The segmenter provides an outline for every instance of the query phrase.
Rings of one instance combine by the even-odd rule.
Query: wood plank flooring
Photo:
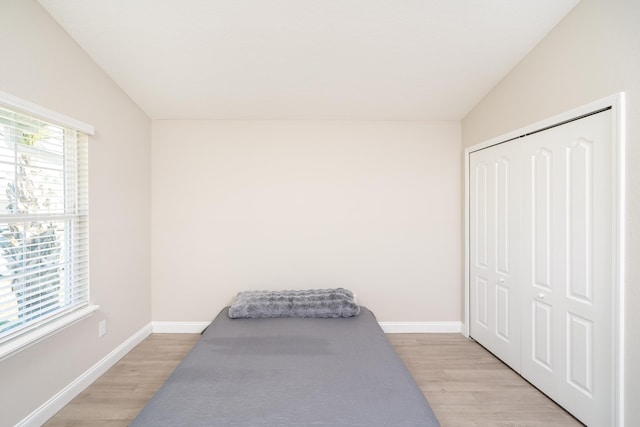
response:
[[[152,334],[129,353],[47,422],[44,426],[79,426],[114,427],[128,426],[192,347],[199,338],[200,334]]]
[[[581,426],[579,422],[480,346],[458,334],[389,334],[388,337],[411,372],[427,398],[443,427],[452,426],[460,427],[471,426]],[[145,340],[46,423],[47,427],[76,426],[121,427],[129,424],[199,338],[199,334],[153,334]]]
[[[430,403],[442,426],[501,426],[583,426],[578,421],[478,344],[458,334],[389,334],[388,337],[407,366]]]

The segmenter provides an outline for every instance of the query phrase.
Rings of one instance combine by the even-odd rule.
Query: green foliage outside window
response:
[[[15,296],[14,315],[17,309],[18,322],[5,316],[0,316],[0,332],[19,325],[19,319],[31,320],[36,317],[49,313],[60,306],[61,273],[60,263],[61,249],[61,237],[57,222],[51,221],[23,220],[12,222],[3,222],[0,226],[0,253],[4,260],[4,267],[0,274],[0,281],[11,280],[11,290]],[[36,179],[41,172],[32,162],[32,157],[28,151],[15,147],[16,163],[14,179],[5,179],[6,198],[9,202],[5,207],[6,213],[27,218],[34,213],[46,212],[51,204],[51,189],[41,180]],[[37,147],[42,139],[43,135],[23,131],[21,137],[12,136],[13,143],[27,147]],[[0,134],[0,141],[9,139]]]

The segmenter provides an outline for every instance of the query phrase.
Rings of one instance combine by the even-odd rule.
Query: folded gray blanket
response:
[[[229,309],[229,318],[267,318],[290,317],[317,318],[332,318],[357,316],[360,312],[360,307],[356,302],[352,292],[342,288],[334,289],[295,290],[273,291],[248,291],[238,293],[235,301]]]

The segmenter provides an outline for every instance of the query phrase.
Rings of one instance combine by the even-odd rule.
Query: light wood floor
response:
[[[389,334],[388,336],[426,396],[443,427],[452,426],[580,426],[580,423],[479,345],[458,334]],[[198,334],[155,334],[150,336],[46,423],[46,427],[73,426],[125,426],[129,424],[199,338]]]

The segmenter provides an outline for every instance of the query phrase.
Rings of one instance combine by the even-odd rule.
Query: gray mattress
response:
[[[321,318],[229,319],[226,307],[203,334],[201,338],[135,420],[132,426],[204,426],[225,427],[234,426],[259,427],[324,426],[439,426],[437,419],[418,386],[380,328],[371,312],[362,306],[361,315],[349,318]]]

